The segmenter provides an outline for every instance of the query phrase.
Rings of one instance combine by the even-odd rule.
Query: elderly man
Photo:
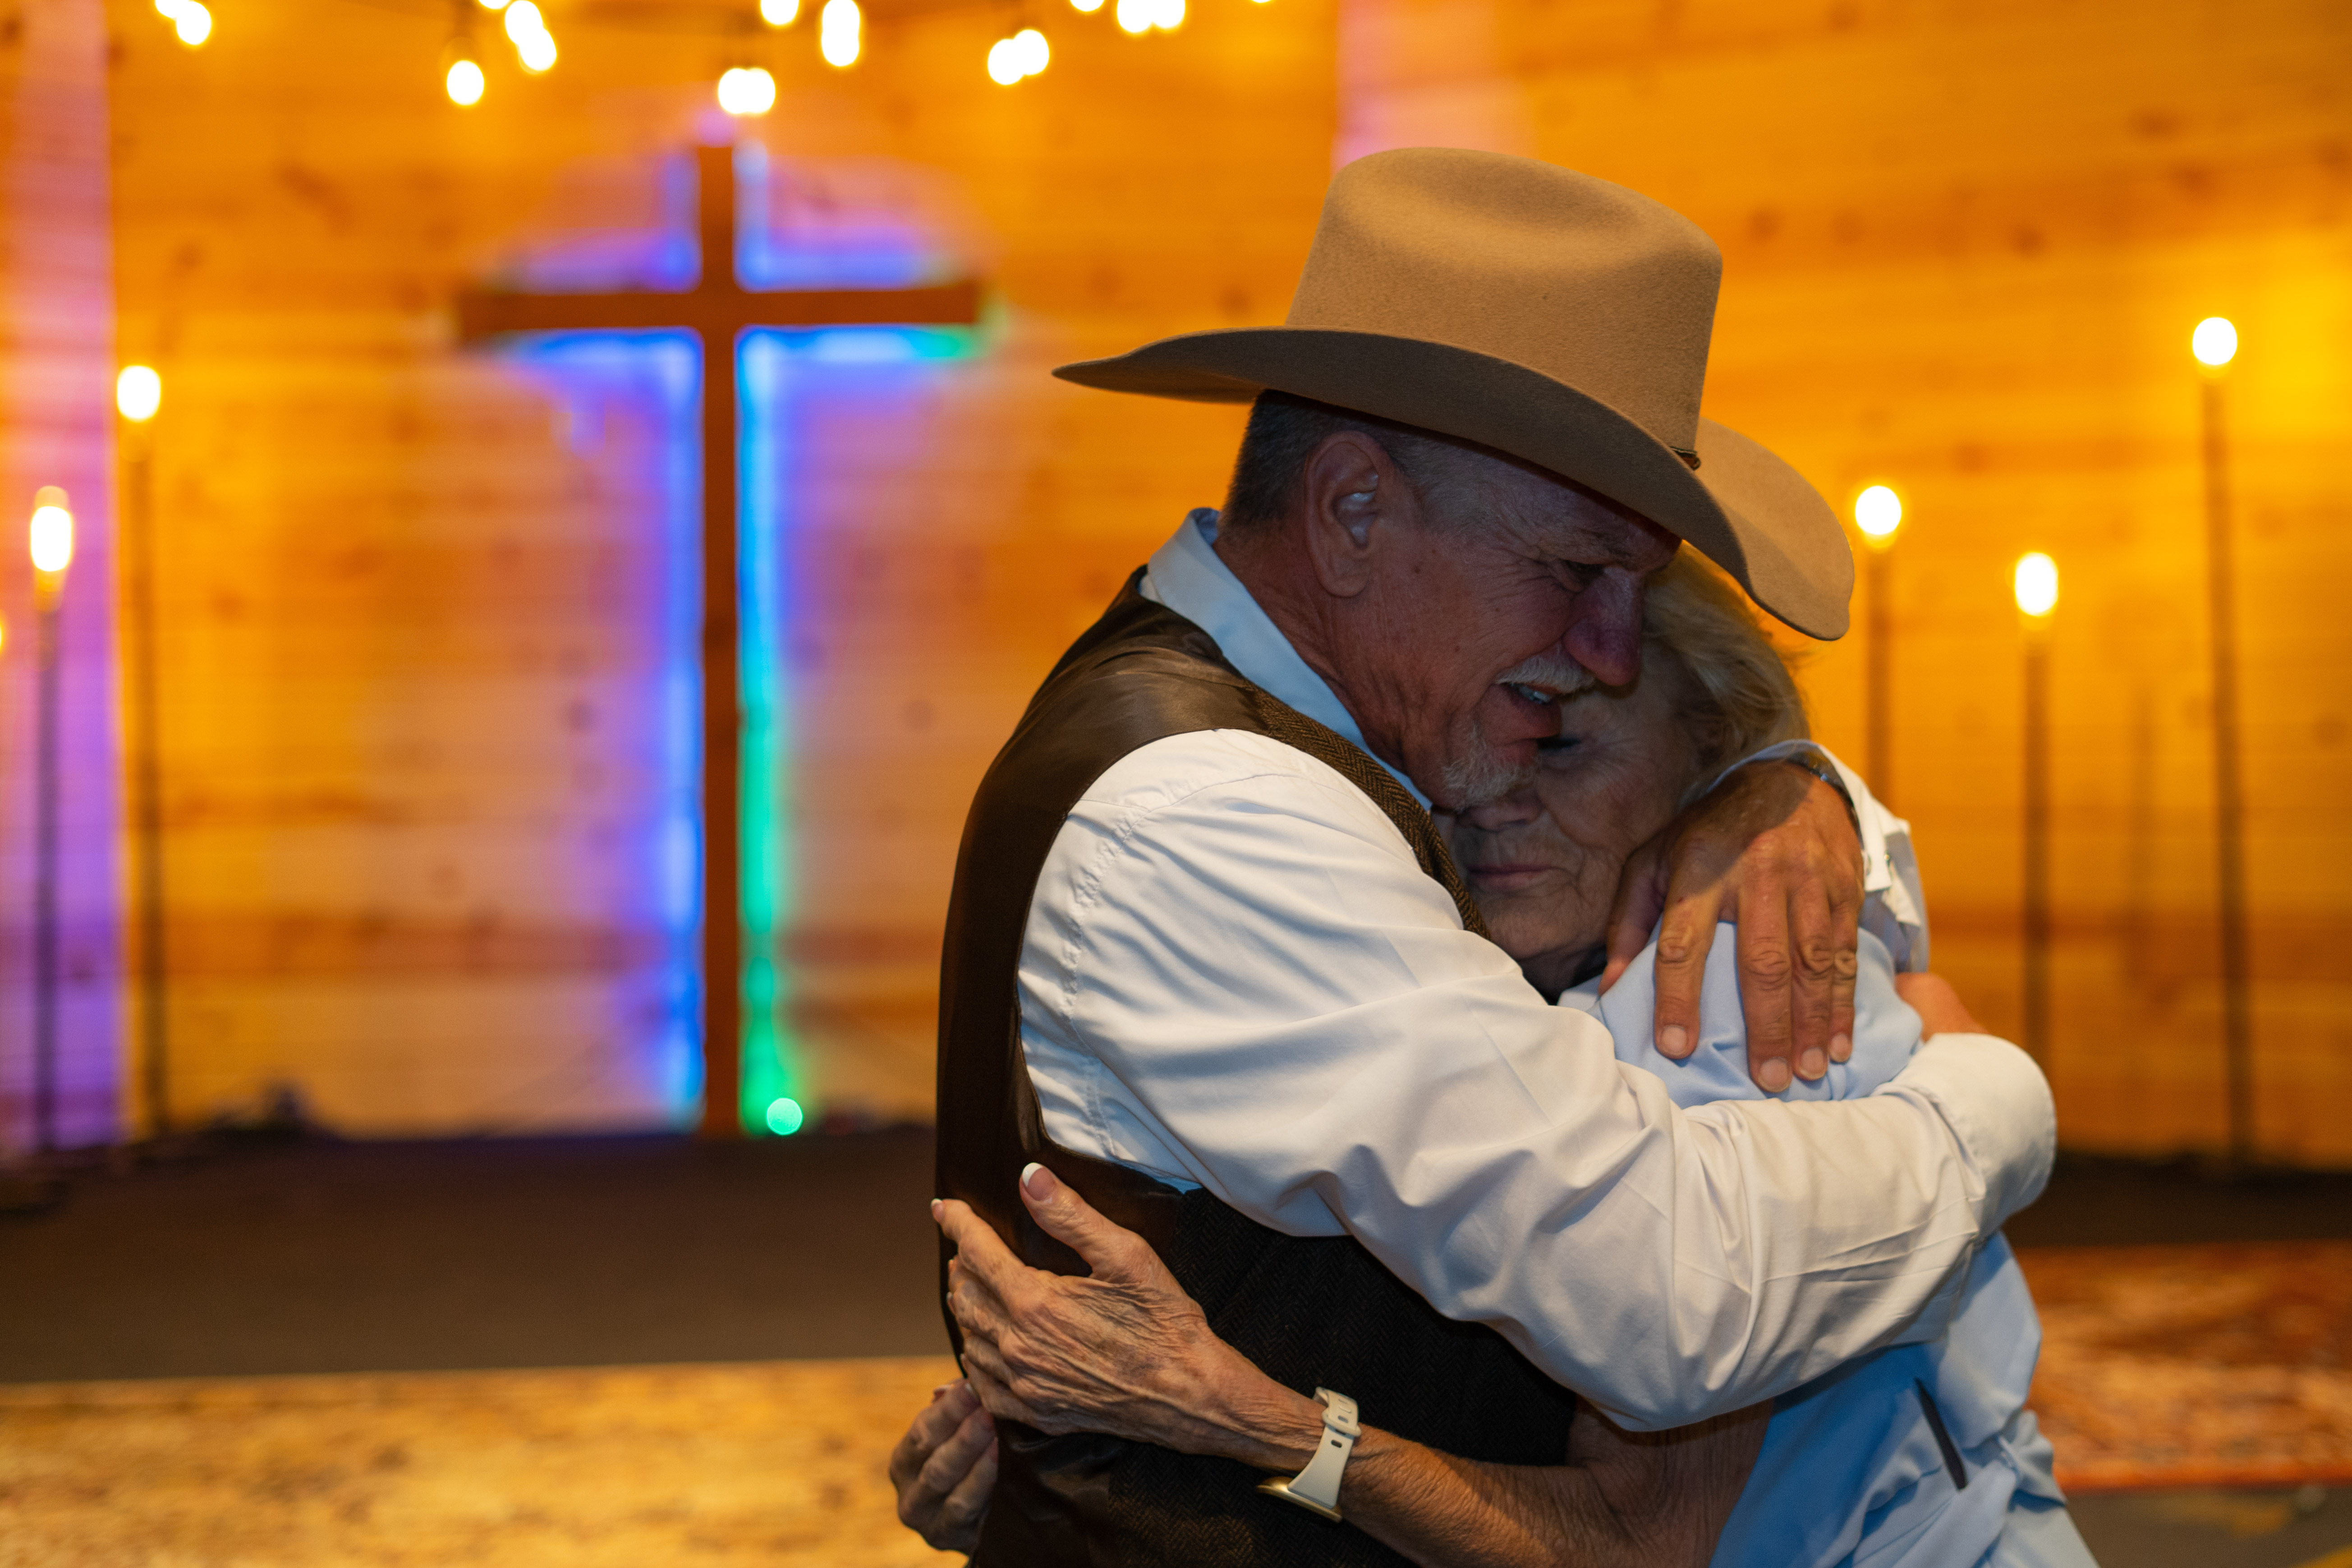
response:
[[[1184,336],[1060,374],[1091,385],[1170,396],[1256,399],[1224,513],[1192,516],[1051,674],[979,791],[959,864],[942,973],[940,1192],[983,1215],[1034,1264],[1079,1266],[1014,1200],[1018,1173],[1039,1162],[1155,1247],[1220,1337],[1281,1382],[1328,1391],[1324,1435],[1297,1434],[1314,1461],[1274,1500],[1236,1483],[1231,1464],[1093,1436],[1050,1436],[1006,1423],[979,1559],[1009,1563],[1392,1561],[1369,1537],[1332,1533],[1358,1408],[1386,1431],[1476,1463],[1555,1466],[1567,1449],[1572,1390],[1630,1428],[1677,1426],[1767,1400],[1871,1349],[1936,1331],[1977,1246],[2040,1189],[2053,1142],[2048,1091],[2022,1053],[1982,1034],[1942,1033],[1879,1095],[1833,1105],[1739,1100],[1683,1112],[1646,1074],[1620,1068],[1598,1021],[1549,1005],[1487,940],[1427,810],[1471,808],[1515,789],[1558,724],[1555,700],[1591,679],[1622,685],[1638,669],[1643,582],[1689,542],[1782,621],[1818,637],[1842,634],[1853,569],[1834,518],[1811,488],[1765,450],[1696,414],[1720,258],[1696,226],[1632,192],[1524,159],[1425,149],[1365,158],[1338,176],[1286,327]],[[1685,817],[1625,901],[1612,951],[1639,949],[1662,908],[1657,1044],[1688,1051],[1707,933],[1735,906],[1757,1081],[1775,1090],[1847,1049],[1853,933],[1864,885],[1886,888],[1885,847],[1862,844],[1824,760],[1805,754],[1743,768]]]

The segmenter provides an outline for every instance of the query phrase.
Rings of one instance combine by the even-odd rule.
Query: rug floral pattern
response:
[[[2074,1491],[2157,1487],[2352,1485],[2352,1242],[2130,1247],[2039,1248],[2020,1252],[2043,1321],[2044,1346],[2032,1401],[2056,1449],[2061,1483]]]

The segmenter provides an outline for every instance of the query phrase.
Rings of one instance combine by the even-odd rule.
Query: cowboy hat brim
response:
[[[1802,634],[1827,641],[1844,635],[1854,572],[1851,551],[1830,504],[1795,469],[1759,444],[1707,419],[1698,420],[1696,471],[1679,454],[1609,405],[1525,364],[1447,343],[1355,330],[1289,326],[1210,331],[1164,339],[1119,356],[1059,366],[1056,377],[1106,390],[1196,401],[1244,402],[1269,388],[1482,445],[1572,479],[1678,535],[1732,576],[1759,606]]]

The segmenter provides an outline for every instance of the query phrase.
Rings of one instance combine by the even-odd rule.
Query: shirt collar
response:
[[[1169,541],[1151,557],[1139,592],[1208,632],[1228,660],[1248,679],[1286,704],[1336,731],[1381,764],[1423,807],[1430,807],[1429,798],[1404,774],[1370,752],[1355,720],[1325,682],[1301,657],[1213,549],[1220,518],[1214,508],[1192,510]]]

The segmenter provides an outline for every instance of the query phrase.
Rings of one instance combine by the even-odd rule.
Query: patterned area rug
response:
[[[890,1444],[951,1363],[929,1357],[611,1370],[267,1378],[0,1386],[0,1568],[236,1564],[237,1568],[638,1567],[650,1563],[885,1568],[961,1562],[931,1553],[898,1524],[883,1467]],[[2188,1247],[2033,1249],[2021,1254],[2046,1323],[2035,1401],[2070,1490],[2352,1485],[2352,1243]],[[2210,1507],[2300,1506],[2224,1498]]]
[[[751,1365],[485,1373],[264,1378],[0,1387],[0,1565],[118,1568],[160,1564],[300,1568],[636,1568],[686,1563],[715,1568],[890,1568],[964,1561],[934,1553],[898,1524],[884,1467],[890,1444],[952,1363],[940,1357]]]
[[[2352,1484],[2352,1242],[2021,1249],[2020,1256],[2041,1311],[2046,1339],[2032,1401],[2056,1448],[2061,1483],[2071,1491],[2173,1488],[2336,1486]]]

